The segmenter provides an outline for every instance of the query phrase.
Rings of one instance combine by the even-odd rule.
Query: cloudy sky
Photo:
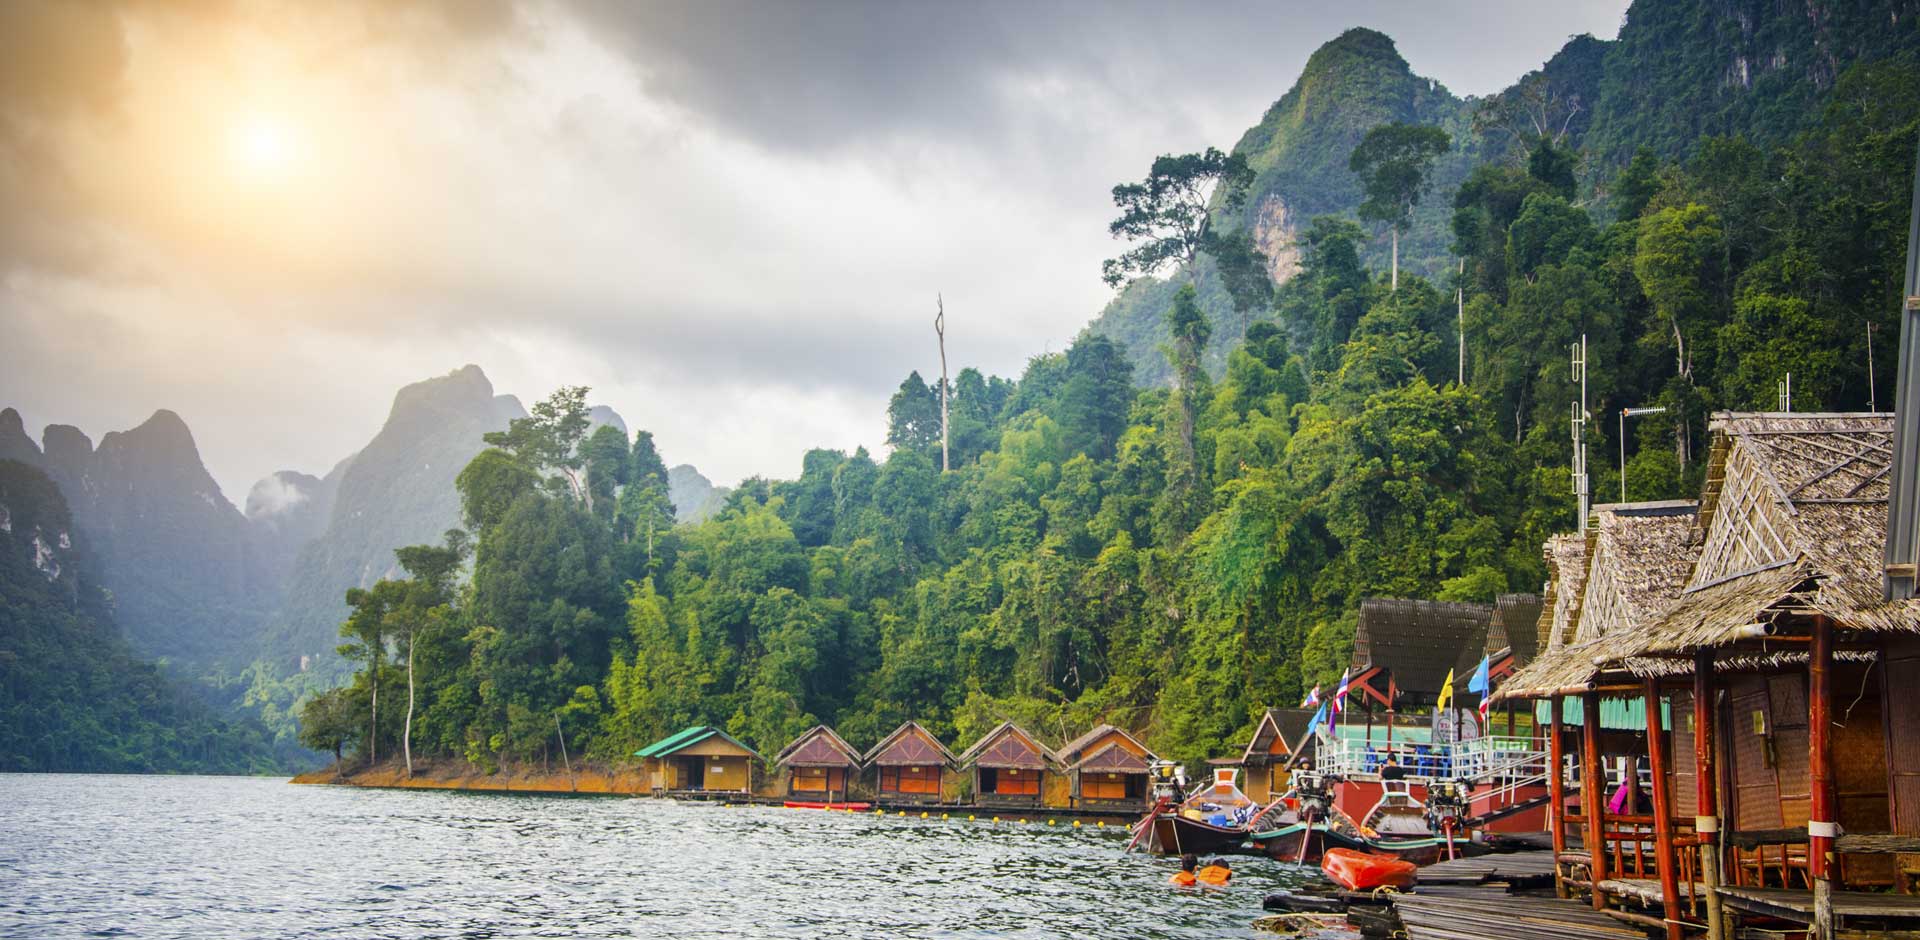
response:
[[[930,324],[936,291],[945,294],[951,360],[1015,376],[1029,355],[1063,348],[1111,295],[1099,280],[1113,183],[1141,175],[1155,154],[1229,145],[1291,84],[1312,49],[1352,25],[1387,31],[1416,70],[1464,95],[1496,92],[1579,32],[1615,36],[1626,0],[1169,4],[691,2],[653,5],[617,0],[472,0],[435,4],[202,1],[87,3],[0,2],[0,404],[20,408],[29,426],[76,423],[96,439],[166,406],[185,416],[215,477],[237,502],[254,480],[279,468],[321,473],[376,432],[398,386],[472,362],[527,402],[562,384],[588,384],[634,426],[652,429],[669,462],[691,462],[722,484],[753,474],[793,476],[805,447],[882,444],[885,400],[907,370],[938,371]]]

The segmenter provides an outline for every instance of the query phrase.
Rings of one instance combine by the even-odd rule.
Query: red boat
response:
[[[873,804],[869,802],[830,802],[808,801],[786,801],[783,805],[787,808],[859,812],[873,809]]]

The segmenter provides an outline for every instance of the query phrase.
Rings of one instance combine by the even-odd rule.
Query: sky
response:
[[[794,477],[808,447],[884,449],[886,401],[909,370],[938,375],[933,305],[944,297],[950,363],[1016,377],[1032,355],[1062,350],[1113,295],[1100,279],[1114,183],[1141,177],[1156,154],[1230,146],[1293,82],[1311,51],[1351,26],[1388,33],[1414,70],[1465,96],[1496,93],[1580,33],[1615,37],[1626,0],[1320,3],[644,3],[610,0],[40,2],[0,3],[0,405],[19,408],[31,433],[52,422],[78,425],[95,440],[168,407],[188,421],[210,472],[237,504],[256,480],[281,468],[321,474],[374,436],[399,386],[473,363],[525,403],[572,383],[654,435],[663,455],[727,485],[747,476]]]

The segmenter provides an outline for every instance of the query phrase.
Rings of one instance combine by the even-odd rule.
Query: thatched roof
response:
[[[1389,670],[1398,689],[1416,696],[1437,697],[1450,670],[1456,673],[1457,691],[1464,690],[1465,681],[1484,654],[1488,627],[1493,615],[1494,605],[1369,597],[1361,602],[1356,628],[1353,662],[1356,669],[1376,666]]]
[[[796,738],[777,754],[774,761],[776,765],[800,767],[859,767],[862,761],[860,752],[825,725],[817,725]]]
[[[1546,598],[1539,626],[1539,648],[1543,651],[1555,650],[1570,640],[1577,617],[1579,601],[1583,593],[1587,571],[1587,540],[1578,533],[1566,533],[1549,537],[1544,547],[1544,553],[1549,569]]]
[[[1539,594],[1517,593],[1500,595],[1496,599],[1494,612],[1489,624],[1485,649],[1487,655],[1491,656],[1510,650],[1517,666],[1530,662],[1539,654],[1538,625],[1542,615],[1543,599]]]
[[[1271,754],[1270,748],[1277,738],[1284,748],[1282,756],[1289,756],[1299,746],[1311,723],[1315,710],[1301,708],[1271,709],[1265,711],[1242,754],[1241,762],[1245,763],[1261,759],[1261,755]]]
[[[1886,525],[1892,416],[1884,414],[1767,414],[1721,413],[1709,424],[1714,436],[1710,465],[1753,476],[1750,481],[1709,479],[1710,498],[1701,511],[1708,545],[1739,538],[1757,538],[1743,518],[1757,514],[1720,498],[1750,485],[1785,549],[1774,560],[1759,552],[1749,570],[1696,570],[1690,586],[1672,609],[1636,630],[1638,641],[1631,653],[1673,653],[1723,645],[1742,639],[1743,627],[1796,614],[1822,613],[1850,629],[1872,632],[1920,632],[1920,607],[1882,600],[1882,567]]]
[[[1748,629],[1759,623],[1789,629],[1802,615],[1824,614],[1850,629],[1871,632],[1920,632],[1920,606],[1881,600],[1881,565],[1886,523],[1892,416],[1884,414],[1789,414],[1717,413],[1709,425],[1713,438],[1687,587],[1657,615],[1628,617],[1623,628],[1569,649],[1551,669],[1524,671],[1526,682],[1502,687],[1503,694],[1543,694],[1582,685],[1604,670],[1642,676],[1682,674],[1693,668],[1684,653],[1745,643],[1715,654],[1716,669],[1770,668],[1805,661],[1805,649],[1770,647]]]
[[[1498,686],[1496,698],[1544,695],[1587,684],[1598,671],[1596,658],[1605,662],[1630,627],[1659,615],[1677,599],[1689,576],[1696,507],[1690,502],[1666,501],[1595,506],[1583,548],[1578,555],[1561,545],[1549,544],[1549,556],[1562,566],[1583,558],[1588,568],[1576,579],[1563,569],[1554,583],[1557,592],[1576,582],[1582,586],[1578,599],[1564,607],[1570,619],[1548,650]]]

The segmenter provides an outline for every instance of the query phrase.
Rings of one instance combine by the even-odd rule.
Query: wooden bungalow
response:
[[[1144,811],[1150,803],[1150,767],[1157,757],[1130,733],[1109,724],[1101,724],[1055,752],[1069,779],[1071,800],[1074,807],[1131,811]]]
[[[657,792],[702,793],[751,792],[752,763],[760,757],[754,750],[717,728],[709,726],[693,726],[641,749],[634,754],[643,760],[650,778],[651,788]]]
[[[1061,763],[1056,755],[1036,738],[1010,721],[1004,721],[960,755],[958,764],[972,773],[975,802],[984,806],[1035,807],[1043,805],[1046,777]]]
[[[1287,791],[1289,778],[1288,761],[1306,739],[1314,709],[1267,709],[1262,715],[1239,761],[1244,773],[1244,792],[1251,800],[1263,804]]]
[[[850,788],[858,778],[862,767],[861,753],[825,725],[817,725],[795,739],[776,755],[774,763],[786,771],[786,794],[793,798],[824,801],[844,800],[848,797]]]
[[[882,802],[936,803],[941,801],[943,772],[955,766],[955,758],[933,734],[916,722],[908,721],[890,733],[864,755],[863,762],[877,769],[876,793]]]
[[[1602,736],[1580,734],[1583,794],[1562,793],[1566,830],[1579,826],[1587,873],[1572,872],[1565,886],[1593,885],[1595,906],[1651,907],[1644,919],[1675,938],[1697,928],[1718,939],[1752,926],[1833,934],[1835,928],[1912,929],[1920,920],[1920,900],[1901,894],[1920,848],[1920,624],[1920,608],[1881,599],[1881,557],[1885,541],[1891,421],[1887,415],[1721,414],[1714,417],[1707,480],[1696,524],[1683,549],[1690,573],[1676,598],[1656,611],[1620,618],[1600,638],[1550,652],[1512,681],[1512,695],[1579,696],[1585,714],[1597,713],[1602,697],[1634,696],[1643,704],[1651,806],[1644,812],[1612,813],[1599,790]]]

